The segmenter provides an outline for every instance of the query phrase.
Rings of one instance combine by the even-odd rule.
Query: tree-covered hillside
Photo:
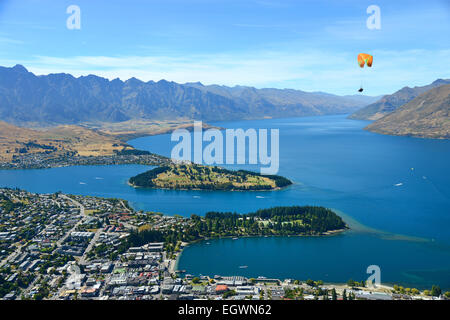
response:
[[[129,179],[129,183],[135,187],[173,189],[192,189],[242,191],[253,191],[272,190],[288,186],[293,182],[283,177],[275,175],[264,175],[254,172],[242,170],[234,171],[221,168],[194,164],[181,164],[177,165],[173,165],[158,167],[133,177]]]

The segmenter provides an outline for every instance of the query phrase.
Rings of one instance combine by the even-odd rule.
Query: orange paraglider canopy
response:
[[[368,54],[362,53],[360,53],[357,58],[358,59],[358,63],[361,68],[363,68],[366,63],[368,67],[371,67],[373,62],[373,56]]]

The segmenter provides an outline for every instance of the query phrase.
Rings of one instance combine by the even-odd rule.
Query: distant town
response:
[[[20,155],[14,155],[11,162],[0,162],[0,169],[37,169],[72,166],[79,165],[106,165],[129,164],[153,165],[157,166],[169,163],[170,161],[168,158],[158,155],[143,151],[133,150],[127,150],[127,152],[122,151],[113,155],[93,156],[81,156],[73,152],[67,152],[63,155],[55,155],[51,153],[40,152],[36,153],[27,153]]]
[[[89,300],[245,300],[417,300],[450,299],[450,292],[444,292],[437,286],[421,291],[400,286],[370,286],[363,281],[350,280],[344,284],[328,284],[320,280],[272,279],[255,275],[254,279],[235,275],[191,275],[182,270],[178,270],[176,261],[185,246],[192,242],[178,235],[181,230],[185,230],[187,238],[195,227],[204,223],[204,219],[217,219],[217,214],[203,218],[195,216],[188,218],[177,216],[168,216],[155,212],[134,211],[125,200],[62,194],[34,194],[20,189],[0,189],[0,298],[6,300]],[[234,223],[244,236],[249,233],[240,227],[237,221],[248,218],[264,227],[265,232],[276,232],[277,222],[264,219],[264,211],[258,216],[227,216],[223,223]],[[303,222],[303,228],[311,234],[317,231]],[[322,222],[319,228],[326,228],[338,227]],[[285,213],[295,209],[280,208],[277,213]],[[334,221],[335,217],[329,213],[326,221]],[[224,234],[216,230],[207,234]],[[200,235],[194,240],[205,239],[204,235]],[[277,225],[284,225],[289,222],[283,221]],[[316,211],[306,211],[311,215]]]

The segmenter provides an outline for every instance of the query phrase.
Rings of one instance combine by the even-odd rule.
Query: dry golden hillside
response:
[[[137,137],[167,133],[180,128],[192,129],[192,120],[181,119],[172,121],[159,121],[137,120],[127,121],[116,123],[86,123],[82,126],[72,125],[62,125],[57,127],[33,129],[20,127],[1,121],[0,122],[0,162],[8,162],[12,160],[13,155],[48,152],[55,155],[60,155],[69,152],[74,152],[80,156],[98,156],[113,155],[115,150],[119,151],[125,149],[135,149],[126,143],[126,141]],[[203,124],[203,129],[212,128],[207,124]]]
[[[114,154],[114,150],[121,150],[128,147],[125,143],[113,136],[94,130],[78,126],[70,125],[60,126],[47,129],[36,130],[19,127],[0,121],[0,161],[10,161],[13,155],[17,155],[40,152],[45,152],[57,154],[68,152],[75,152],[79,155],[84,156],[89,156],[110,155]]]

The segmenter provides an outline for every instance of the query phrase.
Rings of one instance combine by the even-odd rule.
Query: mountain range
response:
[[[450,84],[450,79],[439,79],[428,85],[424,86],[417,86],[412,88],[408,87],[405,87],[390,95],[385,95],[379,100],[365,107],[358,110],[349,116],[350,119],[367,120],[377,120],[390,113],[396,110],[396,109],[409,102],[418,96],[429,90],[443,85]]]
[[[367,126],[366,129],[378,133],[394,135],[403,135],[428,138],[439,138],[450,139],[450,84],[432,88],[418,96],[409,102],[403,105],[394,111]]]
[[[257,89],[252,87],[238,86],[232,87],[194,83],[181,84],[164,80],[144,82],[135,78],[131,78],[125,81],[118,79],[111,80],[93,75],[77,77],[64,73],[36,76],[20,64],[10,68],[0,66],[0,116],[3,121],[24,126],[50,126],[62,124],[80,124],[104,122],[113,123],[137,119],[144,120],[161,120],[192,119],[211,121],[323,115],[330,114],[344,114],[352,112],[375,101],[378,98],[359,95],[351,96],[340,96],[319,92],[307,92],[290,89]]]

